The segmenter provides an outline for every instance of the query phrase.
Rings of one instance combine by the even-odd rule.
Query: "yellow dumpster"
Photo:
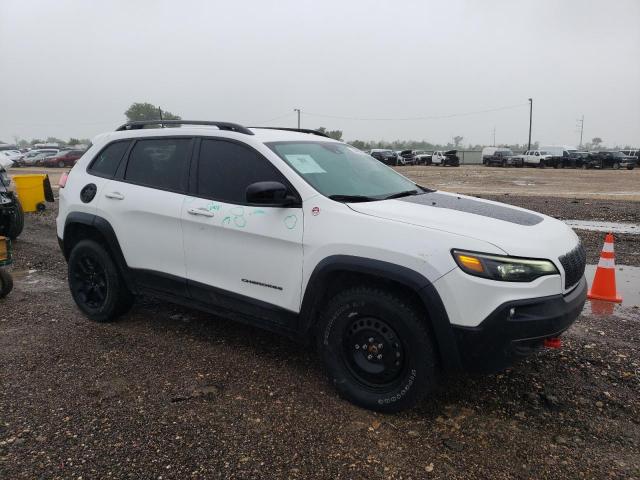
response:
[[[26,174],[24,175],[14,175],[13,178],[16,188],[16,192],[21,203],[24,212],[29,212],[42,211],[46,209],[45,201],[53,202],[54,200],[49,178],[47,174]]]

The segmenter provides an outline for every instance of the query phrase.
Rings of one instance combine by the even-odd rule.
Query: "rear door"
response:
[[[190,187],[192,193],[182,208],[182,217],[189,289],[193,297],[204,302],[225,306],[252,314],[251,304],[269,308],[276,307],[295,312],[299,311],[302,276],[302,259],[303,212],[301,208],[253,206],[246,203],[246,188],[254,182],[273,181],[286,184],[293,193],[293,188],[269,160],[247,145],[239,142],[223,139],[203,138],[196,147],[197,161],[192,173]]]
[[[186,294],[184,250],[180,217],[188,181],[188,168],[194,139],[185,137],[138,138],[131,147],[126,160],[121,163],[114,179],[108,181],[101,190],[99,209],[101,214],[113,227],[128,266],[133,269],[138,282],[144,286],[169,293]]]

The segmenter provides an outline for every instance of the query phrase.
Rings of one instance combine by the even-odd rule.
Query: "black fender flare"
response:
[[[405,286],[413,291],[418,296],[429,315],[429,320],[434,333],[443,369],[447,371],[461,370],[462,364],[458,349],[456,338],[443,303],[436,289],[428,279],[414,270],[388,262],[362,257],[343,255],[334,255],[326,258],[318,263],[311,275],[305,291],[301,309],[299,330],[301,334],[308,337],[314,326],[314,314],[319,306],[319,292],[323,292],[327,279],[330,274],[338,271],[365,274],[396,282]]]
[[[93,228],[103,237],[112,256],[129,289],[133,292],[137,292],[136,284],[124,257],[116,235],[114,230],[110,223],[102,217],[84,212],[70,212],[65,220],[64,235],[63,239],[59,239],[60,245],[64,255],[67,260],[70,252],[69,247],[65,245],[65,241],[68,237],[69,228],[75,224],[81,224]]]

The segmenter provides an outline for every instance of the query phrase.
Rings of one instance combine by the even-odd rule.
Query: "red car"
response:
[[[81,156],[83,155],[84,151],[82,150],[64,150],[55,155],[51,157],[45,158],[41,160],[41,164],[46,167],[72,167]]]

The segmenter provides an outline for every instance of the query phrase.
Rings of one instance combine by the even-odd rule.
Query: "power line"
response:
[[[372,117],[355,117],[332,115],[316,113],[305,111],[305,115],[310,116],[347,120],[370,121],[402,121],[425,120],[433,120],[466,116],[499,111],[518,108],[528,105],[529,104],[517,104],[508,106],[482,110],[468,112],[440,115],[413,117],[380,118]]]
[[[250,123],[262,124],[269,123],[274,121],[283,119],[293,115],[293,112],[289,112],[285,114],[266,120],[265,120],[258,122],[252,122]]]

